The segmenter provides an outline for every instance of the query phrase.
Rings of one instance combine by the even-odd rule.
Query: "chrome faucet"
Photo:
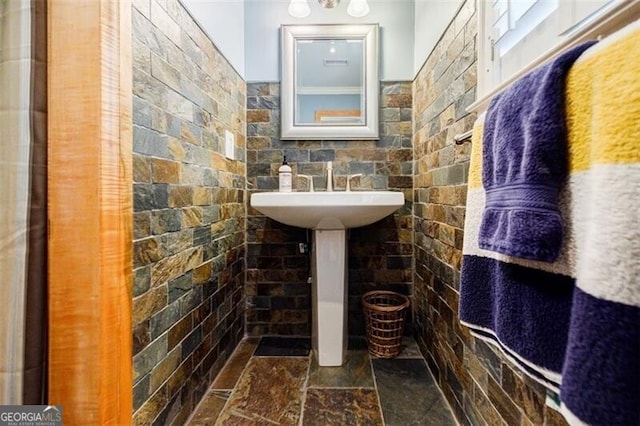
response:
[[[332,171],[333,173],[332,161],[328,161],[327,164],[327,182],[326,191],[328,192],[332,192],[333,190],[333,178]]]

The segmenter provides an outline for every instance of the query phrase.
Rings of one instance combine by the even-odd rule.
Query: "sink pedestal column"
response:
[[[347,272],[347,245],[346,230],[314,230],[312,259],[313,325],[312,346],[320,366],[340,366],[344,363],[347,349],[348,334],[347,327],[348,299]]]

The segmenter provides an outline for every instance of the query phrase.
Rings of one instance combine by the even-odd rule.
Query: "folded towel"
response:
[[[558,196],[559,188],[567,173],[567,157],[564,92],[566,75],[573,62],[589,47],[595,43],[590,41],[575,47],[524,76],[504,91],[493,98],[487,111],[484,128],[483,182],[486,193],[486,206],[481,225],[479,242],[481,248],[533,260],[552,261],[556,259],[560,249],[563,233],[563,226],[558,210]]]

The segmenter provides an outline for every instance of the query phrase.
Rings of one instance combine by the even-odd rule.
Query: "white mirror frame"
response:
[[[378,24],[358,25],[348,25],[282,25],[281,30],[282,67],[281,96],[281,140],[352,140],[379,139],[378,99],[379,95]],[[296,49],[296,40],[303,39],[335,39],[360,38],[364,40],[364,66],[365,124],[306,125],[295,125],[295,115]]]

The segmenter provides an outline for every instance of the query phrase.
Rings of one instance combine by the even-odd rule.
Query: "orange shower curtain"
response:
[[[42,0],[0,0],[0,293],[3,301],[0,310],[0,404],[46,404],[47,387],[46,380],[47,304],[47,199],[47,137],[46,2]]]

